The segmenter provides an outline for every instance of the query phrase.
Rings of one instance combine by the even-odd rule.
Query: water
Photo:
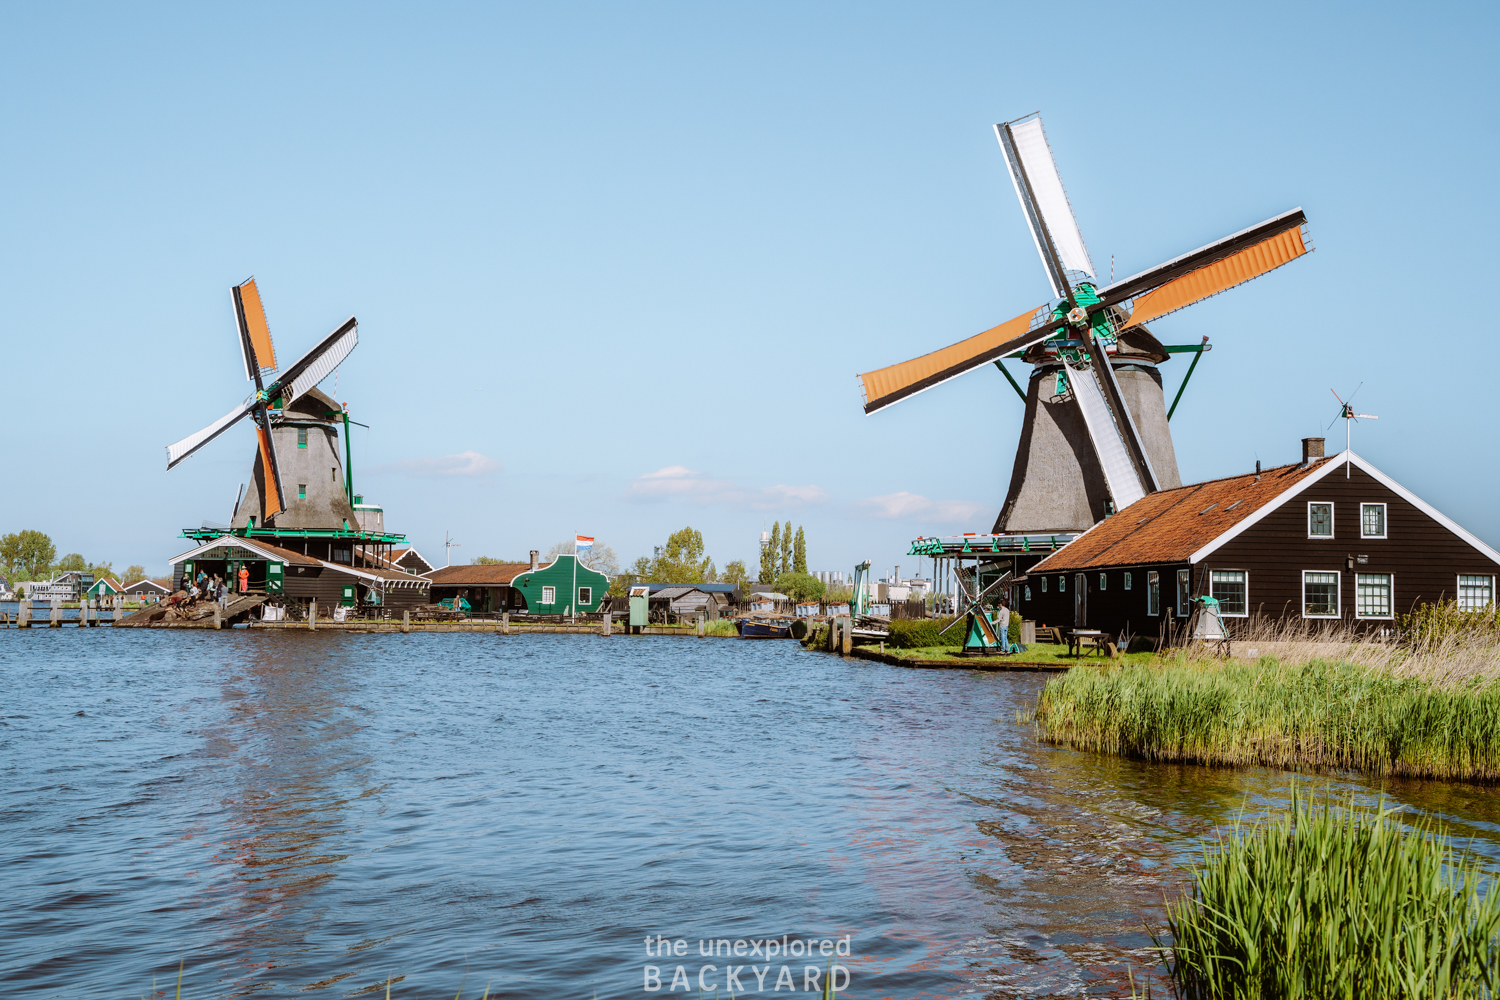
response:
[[[740,965],[741,992],[757,993],[751,959],[701,958],[699,940],[850,939],[850,957],[786,960],[800,990],[807,964],[851,969],[848,997],[1127,995],[1125,968],[1156,974],[1146,925],[1160,926],[1162,897],[1218,825],[1284,803],[1291,778],[1278,772],[1147,765],[1040,746],[1015,713],[1033,702],[1044,675],[903,670],[807,652],[790,642],[642,637],[112,631],[106,628],[0,631],[0,978],[9,996],[136,997],[170,981],[185,960],[184,997],[383,994],[389,976],[395,997],[452,997],[466,977],[465,996],[582,997],[666,996],[675,966],[725,991],[725,965]],[[1393,803],[1438,814],[1500,861],[1500,808],[1484,788],[1405,781],[1385,789]],[[687,940],[685,958],[646,957],[647,934]],[[1318,779],[1372,798],[1377,786],[1348,778]],[[660,992],[643,993],[645,965],[663,969]],[[771,994],[782,956],[763,982]]]

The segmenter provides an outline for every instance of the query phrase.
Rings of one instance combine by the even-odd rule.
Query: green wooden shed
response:
[[[564,614],[596,612],[607,594],[609,585],[608,577],[590,568],[572,554],[556,556],[550,564],[517,574],[511,585],[525,600],[528,612],[535,614]]]

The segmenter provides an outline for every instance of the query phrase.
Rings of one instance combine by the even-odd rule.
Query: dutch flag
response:
[[[590,536],[575,535],[575,551],[589,549],[591,548],[594,542],[594,538]]]

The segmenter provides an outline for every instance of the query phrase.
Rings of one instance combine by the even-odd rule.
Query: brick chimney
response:
[[[538,568],[539,562],[539,550],[530,550],[530,570],[535,572]],[[1321,455],[1321,439],[1317,439],[1320,441],[1319,449]]]
[[[1302,465],[1307,466],[1314,461],[1325,457],[1324,445],[1326,440],[1322,437],[1302,438]]]

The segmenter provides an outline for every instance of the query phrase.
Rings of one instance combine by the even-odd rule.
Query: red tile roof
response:
[[[1194,484],[1150,494],[1094,526],[1072,542],[1028,570],[1029,574],[1165,563],[1187,562],[1192,554],[1268,504],[1332,459],[1326,458],[1307,465],[1288,465],[1254,473]]]
[[[452,566],[437,569],[425,575],[436,586],[509,586],[515,577],[530,570],[529,562],[499,564]]]

